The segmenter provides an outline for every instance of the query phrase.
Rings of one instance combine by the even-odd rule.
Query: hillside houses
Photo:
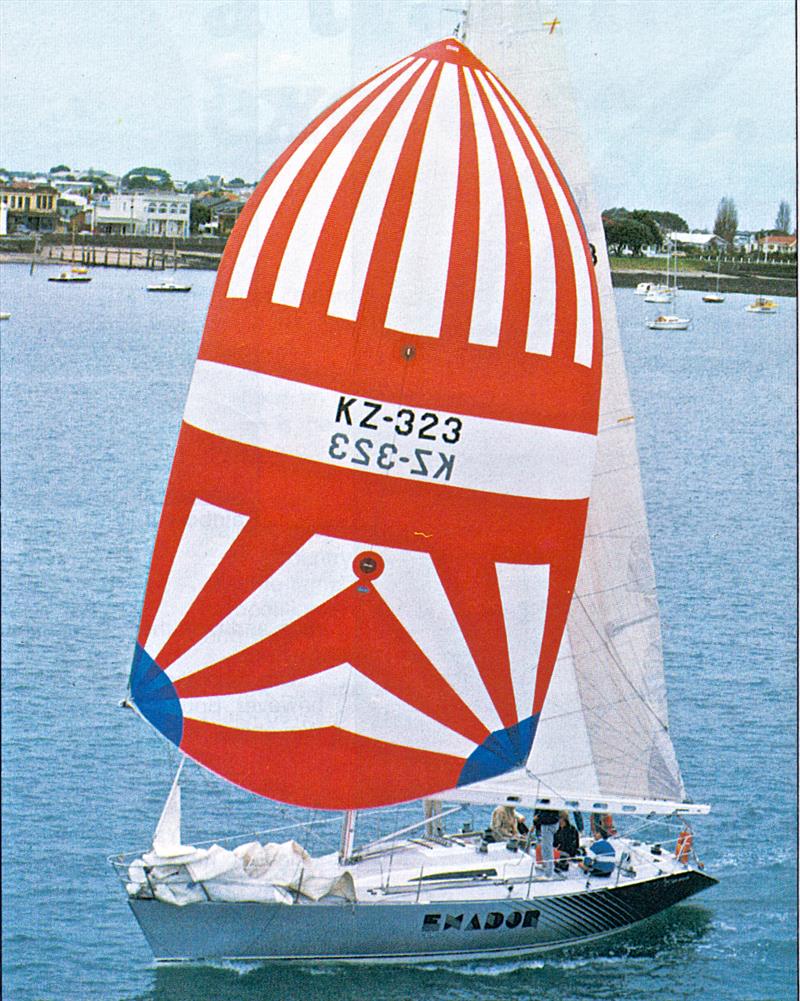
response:
[[[0,176],[0,236],[70,233],[92,234],[100,236],[129,236],[185,240],[192,235],[228,236],[254,186],[236,177],[228,186],[222,177],[215,176],[196,182],[174,181],[163,171],[140,168],[121,178],[100,170],[78,171],[62,165],[46,173],[1,171]],[[195,215],[193,205],[204,205],[208,209]]]

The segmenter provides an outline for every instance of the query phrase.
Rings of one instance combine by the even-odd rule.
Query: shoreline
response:
[[[30,252],[0,249],[0,264],[25,264],[51,268],[64,268],[76,265],[97,268],[107,267],[159,272],[188,269],[197,270],[217,270],[222,256],[220,252],[189,249],[179,250],[173,255],[172,249],[156,250],[125,245],[72,247],[61,245],[52,245],[45,248],[46,253],[37,255]],[[723,294],[773,295],[782,297],[797,298],[797,278],[749,274],[730,275],[720,274],[719,279],[719,291]],[[611,266],[612,285],[616,288],[634,288],[641,282],[651,279],[663,281],[663,271],[654,269],[615,268]],[[679,272],[680,289],[708,292],[716,290],[717,272],[697,270]]]
[[[724,294],[739,293],[753,295],[771,295],[784,297],[797,298],[797,281],[795,277],[787,278],[763,275],[731,275],[719,274],[719,293]],[[664,281],[664,270],[628,269],[614,269],[612,266],[611,273],[613,288],[635,288],[640,282],[649,280]],[[706,271],[681,271],[678,276],[680,289],[707,292],[716,291],[717,283],[717,273]]]

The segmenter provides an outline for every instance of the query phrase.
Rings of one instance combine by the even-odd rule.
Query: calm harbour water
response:
[[[672,732],[689,794],[715,808],[698,826],[697,848],[720,885],[640,927],[601,944],[526,961],[374,968],[280,966],[156,968],[105,857],[148,844],[170,781],[175,758],[152,730],[116,706],[125,689],[149,558],[188,383],[214,278],[213,272],[192,273],[190,295],[147,296],[148,273],[97,269],[87,286],[47,284],[47,270],[5,264],[0,268],[0,308],[13,314],[2,326],[2,477],[3,997],[11,1001],[248,1001],[275,998],[482,1001],[657,998],[780,1001],[796,998],[796,748],[795,351],[796,301],[782,298],[777,316],[745,314],[746,296],[730,295],[722,305],[704,305],[698,293],[686,293],[681,305],[694,313],[693,331],[652,333],[643,326],[647,308],[630,290],[618,290],[617,299],[634,404],[662,613]],[[193,769],[183,809],[191,840],[265,828],[278,820],[276,809]]]

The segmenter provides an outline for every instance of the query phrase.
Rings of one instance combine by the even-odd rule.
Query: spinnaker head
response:
[[[132,699],[151,723],[193,759],[237,784],[273,799],[319,808],[357,808],[411,799],[517,768],[528,756],[564,629],[580,558],[597,432],[602,350],[598,294],[584,229],[568,186],[534,125],[508,90],[467,48],[450,38],[401,60],[349,93],[312,122],[268,171],[237,223],[221,264],[189,394],[154,551],[131,681]]]

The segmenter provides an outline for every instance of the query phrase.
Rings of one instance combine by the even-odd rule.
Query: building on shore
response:
[[[680,249],[683,248],[702,252],[725,250],[728,246],[728,241],[713,233],[685,232],[671,232],[667,234],[669,240]]]
[[[168,191],[144,190],[142,191],[97,195],[91,206],[91,230],[97,234],[109,235],[162,237],[171,238],[188,238],[190,234],[190,215],[191,195]]]
[[[0,185],[0,203],[6,210],[0,214],[0,235],[54,232],[57,228],[58,218],[57,209],[58,191],[49,185],[23,181],[13,181]]]
[[[797,237],[784,234],[768,234],[759,238],[758,242],[759,250],[766,254],[797,255]]]

